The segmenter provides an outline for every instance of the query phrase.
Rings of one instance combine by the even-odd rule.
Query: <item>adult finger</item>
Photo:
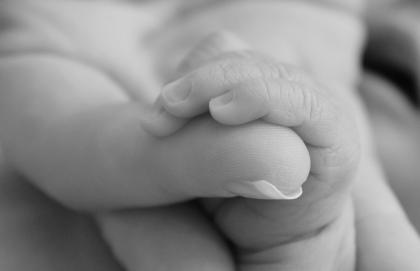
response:
[[[230,128],[217,124],[209,118],[196,119],[182,131],[167,139],[155,138],[142,128],[140,119],[145,109],[126,98],[117,85],[93,69],[71,61],[54,57],[38,56],[27,56],[7,59],[3,59],[0,69],[2,88],[0,100],[0,135],[4,143],[7,159],[21,172],[30,177],[34,183],[59,201],[75,208],[117,208],[127,206],[150,206],[186,200],[197,197],[232,197],[239,194],[247,197],[279,199],[288,197],[282,190],[286,192],[299,187],[306,179],[309,169],[309,158],[306,148],[298,136],[291,130],[262,123],[254,123],[245,127]],[[276,145],[277,151],[269,151]],[[292,184],[288,180],[296,180]]]

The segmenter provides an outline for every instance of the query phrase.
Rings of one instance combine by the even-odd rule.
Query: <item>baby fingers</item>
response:
[[[161,94],[161,98],[163,106],[167,111],[175,116],[185,118],[191,118],[208,111],[209,103],[210,100],[248,81],[255,79],[267,79],[280,78],[289,81],[305,81],[303,74],[283,65],[278,64],[253,54],[252,52],[241,51],[226,54],[218,60],[212,62],[165,86]]]

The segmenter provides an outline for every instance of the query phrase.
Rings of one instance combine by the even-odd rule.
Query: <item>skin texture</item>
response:
[[[164,153],[178,153],[182,150],[188,153],[191,141],[183,139],[182,133],[177,133],[176,142],[168,143],[164,149],[153,148],[163,141],[151,138],[148,133],[139,132],[140,117],[144,112],[148,113],[147,105],[157,96],[159,88],[154,86],[176,77],[175,67],[171,67],[170,63],[177,63],[176,59],[169,57],[162,52],[167,52],[165,44],[174,45],[173,56],[181,55],[181,49],[191,48],[191,44],[185,45],[185,41],[192,42],[186,37],[178,37],[169,42],[173,37],[164,35],[155,38],[153,43],[147,48],[152,48],[146,55],[154,55],[165,58],[165,62],[156,60],[155,71],[149,71],[150,63],[140,54],[138,59],[143,59],[141,64],[132,60],[134,55],[139,52],[138,44],[131,40],[123,40],[131,36],[132,32],[119,33],[120,41],[117,48],[111,43],[97,42],[108,39],[101,33],[82,31],[70,36],[74,39],[78,37],[87,42],[75,47],[79,48],[77,55],[74,51],[67,49],[72,47],[58,47],[46,56],[38,55],[16,57],[6,57],[2,63],[1,72],[6,91],[1,94],[9,99],[0,99],[4,104],[0,106],[5,114],[0,114],[2,118],[2,140],[8,167],[12,167],[16,172],[22,173],[34,183],[62,202],[73,207],[85,210],[95,210],[98,223],[106,239],[120,262],[129,270],[144,270],[151,266],[165,270],[169,265],[172,269],[189,270],[196,270],[199,265],[201,270],[210,269],[233,270],[233,261],[225,243],[216,232],[215,228],[209,227],[208,218],[202,212],[196,211],[198,207],[194,204],[177,205],[169,207],[150,209],[137,209],[133,211],[120,211],[108,212],[109,208],[148,206],[162,203],[166,201],[175,201],[192,198],[199,196],[221,196],[212,190],[210,195],[200,194],[195,190],[190,190],[189,182],[182,182],[184,176],[178,172],[179,184],[177,190],[162,185],[165,189],[160,190],[147,186],[147,182],[140,182],[145,187],[135,187],[139,182],[125,182],[125,180],[133,180],[133,176],[138,176],[138,166],[136,162],[144,156],[138,154],[136,149],[132,150],[133,143],[140,142],[152,143],[151,147],[157,154],[162,153],[156,160],[161,161]],[[214,215],[218,224],[237,246],[242,269],[247,270],[264,268],[268,270],[280,267],[301,270],[299,264],[308,265],[323,257],[326,261],[318,261],[327,264],[319,269],[324,271],[326,266],[331,268],[331,251],[337,251],[335,246],[328,246],[328,250],[318,250],[319,246],[327,247],[322,244],[337,244],[343,242],[351,246],[352,240],[341,240],[342,235],[350,236],[353,229],[348,227],[352,219],[349,202],[337,194],[343,207],[324,202],[326,206],[314,206],[314,209],[321,210],[334,206],[338,209],[347,211],[323,231],[301,236],[303,232],[278,232],[279,224],[287,224],[297,225],[306,219],[312,220],[303,212],[300,218],[294,210],[299,209],[299,203],[284,203],[282,207],[272,202],[267,202],[239,199],[227,200],[221,209],[214,209],[215,203],[211,201],[204,204],[209,212]],[[410,229],[403,216],[400,209],[381,182],[380,176],[375,172],[370,175],[366,173],[358,175],[361,180],[377,180],[370,186],[363,184],[361,189],[354,198],[356,202],[356,229],[362,237],[357,243],[360,247],[358,264],[361,270],[369,270],[373,265],[369,261],[378,264],[382,262],[375,259],[381,259],[385,256],[390,262],[385,266],[391,270],[401,270],[391,268],[404,266],[413,270],[416,265],[411,260],[416,258],[407,253],[407,259],[395,258],[399,255],[387,248],[394,248],[395,243],[407,244],[406,240],[413,240]],[[205,136],[210,131],[230,136],[225,138],[221,137],[222,146],[233,146],[224,140],[233,140],[236,146],[256,154],[254,160],[248,161],[244,156],[234,152],[238,156],[229,157],[221,164],[239,160],[242,164],[237,171],[244,175],[243,169],[250,165],[255,165],[255,161],[267,161],[274,164],[257,164],[262,173],[268,168],[278,169],[275,162],[292,162],[301,165],[306,153],[302,151],[302,157],[291,161],[282,159],[282,153],[269,153],[273,156],[267,159],[266,150],[260,148],[267,136],[272,137],[273,145],[282,146],[286,140],[291,140],[292,145],[297,143],[296,136],[278,138],[287,134],[277,127],[274,130],[272,125],[257,123],[245,126],[241,130],[226,127],[216,123],[208,117],[204,119],[198,119],[185,128],[184,133],[196,132],[197,136]],[[347,65],[336,65],[316,66],[317,61],[309,56],[317,55],[310,51],[301,50],[307,53],[299,60],[305,60],[304,63],[313,63],[307,68],[321,78],[339,78],[347,82],[353,82],[356,63],[352,61]],[[83,258],[76,260],[81,266],[79,270],[91,270],[97,259],[110,259],[109,252],[101,239],[97,238],[90,243],[97,244],[98,250],[93,248],[86,253],[88,260]],[[48,247],[49,242],[39,242],[28,236],[16,234],[11,241],[21,241],[23,247],[32,244],[41,251],[45,251],[47,257],[59,249]],[[270,50],[266,48],[262,50],[264,44],[274,44],[261,39],[258,51],[269,52],[282,52],[275,56],[283,61],[294,63],[296,55],[289,49],[291,45],[285,45],[282,50]],[[33,262],[11,261],[10,269],[22,270],[22,265],[30,264],[32,270],[55,270],[49,261],[41,262]],[[382,229],[371,225],[377,225],[378,218],[395,218],[396,223],[390,231],[403,232],[407,234],[403,239],[392,239],[395,235],[389,234],[390,228]],[[384,198],[392,208],[386,208],[371,203],[369,194],[373,191],[377,194],[378,198]],[[62,248],[72,243],[76,248],[85,244],[73,237],[70,243],[67,239],[57,243],[57,247]],[[292,215],[290,221],[278,220],[277,213],[280,207],[285,213],[292,212],[296,219]],[[77,228],[74,232],[96,236],[98,231],[90,227]],[[36,233],[47,232],[47,239],[53,236],[49,228],[57,229],[57,227],[49,226],[32,228]],[[72,181],[79,189],[75,190],[62,189],[62,184],[68,185],[72,183],[56,181],[67,179]],[[244,238],[249,232],[240,232],[244,229],[243,224],[252,226],[253,232],[252,239]],[[60,211],[50,213],[48,217],[53,221],[61,220]],[[195,33],[195,40],[201,39],[197,31],[193,32],[180,26],[181,31],[174,33]],[[76,215],[71,217],[71,221],[85,221],[89,225],[89,219],[82,216]],[[93,182],[96,178],[102,181],[109,180],[110,186],[98,186]],[[101,262],[112,270],[118,270],[114,261],[106,262]],[[143,192],[141,188],[150,191],[152,195],[148,198],[137,196]],[[211,136],[202,138],[198,137],[201,143],[206,140],[210,140],[208,146],[214,146]],[[23,86],[16,74],[27,79],[30,84]],[[39,208],[38,212],[42,213],[49,206],[56,206],[49,200],[45,207]],[[416,244],[414,240],[409,246],[408,251],[416,253]],[[102,144],[97,145],[97,141],[82,141],[92,137],[96,139],[100,137]],[[62,259],[57,258],[57,264],[65,263],[68,258],[64,255]],[[259,245],[248,250],[250,240]],[[234,225],[238,218],[243,222],[252,221],[239,225]],[[254,6],[250,5],[240,11],[253,10]],[[58,13],[54,18],[66,18],[63,13]],[[57,179],[48,179],[49,174],[60,177]],[[380,249],[373,245],[378,244],[377,240],[382,240]],[[106,160],[104,153],[116,158]],[[265,238],[271,232],[277,238]],[[39,53],[38,49],[29,48],[32,53]],[[34,192],[34,198],[40,198],[39,192]],[[76,201],[71,193],[79,193]],[[196,21],[191,18],[191,26],[196,25]],[[257,144],[250,149],[248,147],[251,142]],[[232,173],[227,170],[220,173],[228,175]],[[89,185],[83,191],[79,190],[83,185]],[[353,250],[343,250],[353,256]],[[265,6],[263,10],[269,10],[273,6]],[[344,66],[350,68],[342,70],[336,68]],[[172,165],[174,170],[183,162],[178,164]],[[186,194],[185,191],[192,191],[197,194]],[[78,4],[67,6],[77,9]],[[155,224],[162,225],[158,232]],[[135,44],[136,46],[123,47],[127,44]],[[168,193],[163,197],[158,195],[163,192]],[[62,268],[75,266],[70,263]],[[167,62],[168,66],[164,69],[162,64]],[[307,262],[301,263],[302,258],[308,259]],[[114,186],[112,180],[120,181]],[[274,244],[270,244],[273,240],[281,242]],[[68,8],[65,14],[72,14]],[[88,174],[80,174],[84,169]],[[300,4],[295,11],[302,9]],[[85,37],[97,37],[98,41],[94,38],[89,39]],[[322,255],[313,254],[315,250]],[[350,52],[357,51],[355,46]],[[66,233],[73,232],[71,227]],[[355,59],[349,56],[343,59]],[[163,166],[171,168],[169,163]],[[25,204],[22,210],[28,210]],[[197,258],[188,256],[197,254]],[[205,152],[198,152],[205,157]],[[84,161],[92,166],[85,166]],[[122,170],[113,171],[115,167]],[[201,35],[205,35],[206,31],[202,31]],[[133,99],[136,103],[131,107]],[[8,206],[16,206],[13,202]],[[162,257],[169,260],[161,261]],[[49,14],[55,14],[59,9]],[[326,48],[325,51],[335,51]],[[326,219],[319,224],[325,224]],[[294,238],[296,233],[300,238]],[[141,19],[147,21],[146,16]],[[39,159],[40,156],[48,160]],[[66,191],[70,194],[66,198]],[[18,194],[17,198],[24,198]],[[120,186],[127,183],[129,186]],[[364,255],[373,255],[370,258]],[[222,11],[215,9],[216,13]],[[184,25],[180,23],[173,26]],[[255,141],[257,137],[261,142]],[[233,24],[228,24],[231,29]],[[208,183],[203,179],[203,184]],[[126,25],[132,25],[131,21]],[[326,21],[324,25],[330,25]],[[349,35],[347,30],[345,37]],[[155,46],[159,43],[163,46]],[[78,142],[83,144],[71,144]],[[92,168],[98,170],[92,172]],[[256,171],[253,167],[250,171]],[[181,250],[186,254],[180,254]],[[177,256],[172,258],[165,256]],[[373,266],[379,268],[384,266]],[[307,201],[302,197],[303,202]],[[32,249],[28,254],[33,253]],[[70,57],[75,57],[76,61]],[[370,215],[375,212],[375,216]],[[183,235],[179,233],[189,233]],[[9,251],[6,246],[5,251]],[[346,268],[353,263],[349,263]],[[50,166],[52,162],[54,167]]]

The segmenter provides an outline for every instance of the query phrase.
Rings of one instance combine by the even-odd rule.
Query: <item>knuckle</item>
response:
[[[304,83],[291,82],[287,82],[282,89],[284,93],[282,95],[284,102],[289,110],[291,115],[294,114],[293,118],[297,124],[301,125],[305,122],[310,122],[322,127],[331,128],[331,133],[336,134],[338,129],[336,124],[342,122],[345,118],[342,106],[328,92],[324,92],[315,85],[313,84],[309,85]]]
[[[258,80],[257,86],[252,88],[261,99],[268,101],[272,101],[274,98],[274,92],[270,84],[267,80],[263,79],[262,80]]]
[[[320,114],[321,116],[322,110],[319,101],[319,100],[314,94],[312,90],[308,87],[304,85],[298,84],[298,87],[297,87],[300,98],[300,106],[306,114],[308,119],[313,120],[319,119]]]

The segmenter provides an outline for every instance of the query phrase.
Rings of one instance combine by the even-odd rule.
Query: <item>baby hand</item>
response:
[[[196,68],[181,78],[165,86],[158,100],[158,104],[164,108],[160,110],[160,120],[146,125],[150,131],[162,136],[176,131],[160,129],[162,123],[177,122],[172,127],[180,127],[189,119],[208,111],[216,121],[226,125],[240,125],[260,119],[274,125],[273,130],[286,127],[294,131],[305,143],[311,162],[309,176],[303,186],[303,195],[298,199],[302,191],[290,189],[296,186],[296,180],[273,177],[264,181],[277,184],[268,189],[258,182],[254,184],[267,199],[297,199],[290,201],[262,201],[240,198],[221,200],[204,200],[203,203],[214,217],[218,225],[226,235],[236,246],[241,270],[292,270],[298,266],[297,270],[336,270],[337,265],[346,266],[351,269],[354,263],[354,242],[353,211],[351,203],[349,185],[353,179],[359,160],[359,144],[357,131],[351,117],[347,115],[345,103],[329,89],[324,87],[300,70],[264,57],[255,52],[244,50],[234,51],[237,42],[232,43],[232,36],[224,34],[211,37],[200,45],[202,54],[193,53],[202,57],[203,62],[196,61]],[[241,196],[247,196],[242,189],[233,187],[231,192]],[[205,46],[219,46],[219,53],[215,50]],[[276,148],[268,152],[277,152]]]
[[[305,143],[311,159],[311,169],[310,173],[320,179],[334,179],[352,174],[358,161],[359,146],[357,131],[351,118],[347,115],[345,103],[331,90],[318,83],[302,71],[298,69],[267,58],[257,53],[247,50],[243,50],[244,46],[227,33],[213,35],[198,47],[203,53],[192,52],[192,56],[198,56],[208,61],[203,64],[179,79],[165,86],[157,102],[160,107],[160,117],[155,119],[153,123],[149,122],[145,124],[151,132],[161,136],[171,134],[185,124],[187,120],[209,111],[213,118],[220,123],[227,125],[239,125],[260,119],[272,124],[291,128]],[[175,123],[163,129],[161,127],[170,122]],[[234,47],[242,50],[233,51]],[[218,53],[216,47],[220,47]]]

